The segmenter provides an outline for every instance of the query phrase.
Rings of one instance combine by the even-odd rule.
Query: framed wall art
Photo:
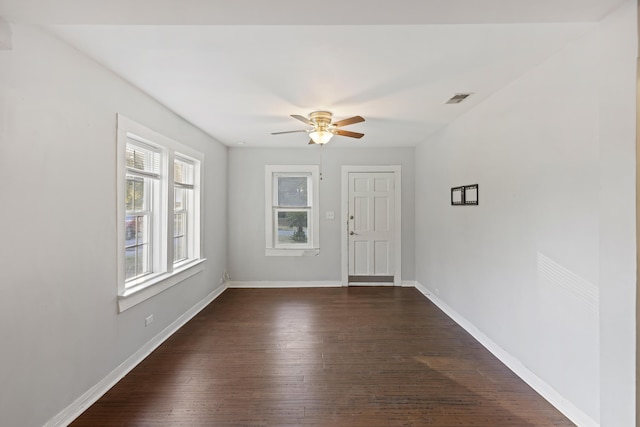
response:
[[[451,188],[451,205],[463,205],[464,203],[464,187],[453,187],[455,188]]]
[[[478,184],[472,184],[474,185],[469,185],[451,188],[451,205],[478,205],[479,199],[479,188]]]
[[[478,203],[478,184],[473,184],[475,185],[469,185],[464,187],[464,204],[469,205],[477,205]]]

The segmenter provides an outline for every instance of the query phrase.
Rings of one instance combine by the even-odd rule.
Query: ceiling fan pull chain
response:
[[[324,144],[319,144],[320,146],[320,169],[319,178],[321,182],[323,179],[323,148]]]

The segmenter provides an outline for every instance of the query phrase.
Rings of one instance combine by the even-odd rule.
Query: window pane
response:
[[[125,208],[127,212],[140,211],[148,210],[150,205],[150,196],[152,192],[153,179],[137,177],[128,175],[126,178]]]
[[[308,192],[307,177],[278,177],[277,181],[278,183],[278,191],[277,206],[290,206],[295,207],[310,206],[308,199]]]
[[[125,281],[137,276],[136,275],[136,247],[125,248]]]
[[[178,214],[174,214],[174,237],[187,235],[186,234],[186,214],[184,213],[176,213]]]
[[[151,173],[159,173],[160,167],[160,156],[159,152],[155,151],[151,147],[147,148],[136,142],[135,144],[129,142],[126,146],[125,160],[127,169],[129,168]]]
[[[146,246],[138,246],[136,249],[136,276],[139,276],[145,273],[146,273],[145,263],[146,255]]]
[[[128,176],[127,175],[125,186],[125,208],[127,212],[134,210],[134,201],[135,197],[134,190],[134,179]]]
[[[192,163],[179,159],[175,159],[174,164],[174,180],[176,183],[192,185],[194,184],[194,166]]]
[[[182,211],[187,209],[188,197],[188,193],[190,190],[182,188],[176,188],[174,191],[174,211]]]
[[[144,275],[150,272],[149,265],[150,267],[150,254],[149,245],[136,245],[125,248],[125,280],[133,279]]]
[[[149,215],[126,215],[125,220],[125,280],[133,279],[142,276],[151,272],[151,246],[149,242],[150,235],[151,221]]]
[[[174,237],[174,263],[183,260],[187,258],[187,251],[185,237]]]
[[[186,233],[187,219],[187,213],[178,213],[174,215],[174,262],[178,262],[187,258],[187,237]]]
[[[149,216],[145,215],[136,217],[137,218],[136,225],[136,242],[138,245],[145,244],[149,243],[150,231],[150,220]]]
[[[139,211],[144,210],[145,204],[145,184],[143,179],[139,178],[135,178],[133,183],[134,189],[134,210]]]
[[[128,215],[125,218],[125,232],[126,246],[139,245],[149,243],[150,229],[150,219],[148,215],[140,215],[136,216]]]
[[[137,216],[125,216],[125,232],[126,244],[127,246],[135,244],[135,238],[137,234]]]
[[[277,228],[278,243],[283,244],[306,244],[308,241],[308,212],[304,211],[279,211],[277,214],[278,221]]]

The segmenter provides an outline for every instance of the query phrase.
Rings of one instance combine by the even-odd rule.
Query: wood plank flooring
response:
[[[352,287],[317,289],[229,289],[170,338],[75,421],[72,426],[440,426],[518,427],[523,426],[574,426],[571,422],[537,394],[415,289],[386,287]]]

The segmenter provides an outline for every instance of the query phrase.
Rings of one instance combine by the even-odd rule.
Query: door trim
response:
[[[342,222],[341,227],[341,276],[342,286],[348,286],[348,260],[349,256],[348,239],[348,223],[349,173],[354,172],[376,173],[377,172],[394,172],[395,194],[395,225],[394,229],[395,241],[395,255],[394,286],[402,286],[401,273],[401,268],[402,264],[401,259],[402,254],[401,227],[401,207],[402,203],[401,180],[401,165],[367,166],[343,165],[341,168],[341,211],[343,215],[341,218]]]

